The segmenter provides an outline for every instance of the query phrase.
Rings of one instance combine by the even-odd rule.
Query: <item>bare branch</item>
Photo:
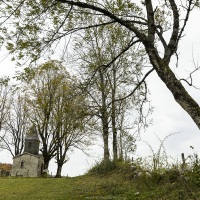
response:
[[[126,99],[133,95],[138,88],[144,83],[146,78],[154,71],[154,68],[153,68],[149,71],[148,71],[142,79],[133,90],[132,92],[125,97],[118,99],[114,100],[117,101],[121,101]]]
[[[101,13],[108,17],[116,22],[117,22],[123,26],[124,26],[135,33],[139,39],[141,39],[145,41],[147,41],[147,39],[146,35],[137,29],[129,20],[125,20],[121,18],[118,17],[112,13],[105,9],[101,8],[97,6],[82,2],[79,1],[79,2],[64,0],[54,0],[63,3],[68,3],[66,4],[77,6],[83,8],[87,8]]]
[[[200,70],[200,67],[196,67],[198,68],[194,68],[196,69],[194,70],[190,73],[188,78],[187,79],[181,78],[180,81],[184,81],[185,82],[190,86],[194,87],[195,89],[199,89],[200,91],[200,88],[197,87],[193,85],[193,79],[192,75],[197,71]],[[189,78],[190,81],[188,81]]]
[[[0,24],[1,25],[7,21],[14,15],[17,10],[19,10],[19,9],[23,4],[25,1],[26,0],[22,0],[19,4],[7,18],[2,22]]]
[[[187,8],[186,17],[185,15],[184,23],[182,27],[178,36],[177,42],[177,44],[183,35],[183,33],[184,31],[189,18],[190,13],[192,9],[192,4],[193,0],[189,0],[189,4]]]
[[[45,41],[47,44],[55,42],[55,41],[60,39],[64,37],[65,36],[69,35],[78,31],[83,30],[90,29],[96,27],[108,25],[113,23],[117,23],[114,21],[110,21],[108,22],[97,24],[91,25],[83,27],[74,28],[69,30],[66,32],[62,34],[61,34],[54,39],[53,38],[56,34],[50,39],[47,41]],[[58,34],[58,30],[56,33]]]
[[[139,42],[141,41],[139,40],[133,41],[135,37],[132,37],[131,41],[129,43],[126,48],[125,48],[116,56],[107,64],[106,65],[102,65],[98,67],[97,68],[90,79],[87,83],[89,85],[90,85],[92,80],[95,81],[94,78],[99,69],[103,67],[105,71],[107,69],[119,58],[126,52],[134,45]]]

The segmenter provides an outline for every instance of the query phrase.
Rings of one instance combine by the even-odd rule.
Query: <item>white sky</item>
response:
[[[180,157],[181,153],[189,154],[192,153],[190,146],[194,146],[196,152],[200,152],[200,131],[189,116],[174,100],[172,95],[154,72],[147,80],[151,94],[150,99],[151,97],[152,104],[155,108],[152,116],[153,120],[153,124],[145,132],[141,134],[141,138],[149,143],[156,152],[157,149],[160,143],[154,134],[156,134],[162,139],[171,133],[179,132],[179,134],[172,136],[166,141],[165,146],[167,153],[175,157]],[[200,28],[199,24],[200,12],[195,10],[192,14],[186,30],[186,35],[181,41],[179,49],[180,54],[179,59],[179,66],[176,70],[177,73],[186,74],[187,71],[192,71],[193,68],[192,55],[196,61],[198,61],[200,49]],[[93,163],[101,159],[102,148],[98,146],[91,151],[91,156],[87,157],[81,151],[75,151],[71,154],[70,161],[64,165],[62,174],[72,176],[81,175],[87,170],[92,167]],[[0,63],[0,76],[9,75],[13,76],[16,69],[15,68],[14,63],[12,63],[7,59]],[[137,155],[147,156],[152,154],[148,146],[142,142],[138,142],[138,148],[136,154]],[[0,154],[0,162],[12,163],[12,158],[8,152],[2,151]],[[200,91],[192,89],[188,90],[200,105]],[[52,161],[49,168],[50,173],[55,174],[56,166],[55,162]],[[200,83],[198,77],[196,77],[196,82],[200,88]]]
[[[192,153],[190,146],[195,146],[195,151],[200,152],[200,132],[190,117],[174,100],[173,96],[162,81],[158,77],[155,72],[148,79],[149,87],[151,94],[152,104],[155,108],[152,116],[154,122],[152,126],[142,135],[142,139],[147,141],[156,151],[158,147],[159,143],[154,134],[158,135],[162,139],[171,133],[179,132],[179,134],[170,137],[166,142],[166,150],[169,155],[178,156],[180,157],[181,153],[187,154]],[[181,79],[181,75],[185,75],[185,78],[189,76],[188,71],[193,71],[194,67],[193,60],[194,57],[195,62],[199,62],[200,38],[200,28],[198,25],[198,20],[200,16],[200,11],[196,11],[192,13],[190,20],[186,29],[186,36],[182,40],[179,46],[179,67],[175,70]],[[188,88],[189,93],[194,97],[196,101],[200,104],[200,91],[187,86],[184,84]],[[151,153],[150,149],[144,144],[139,144],[137,153],[146,155]],[[200,73],[197,71],[195,78],[196,86],[200,87],[200,78],[199,80]],[[171,64],[173,69],[175,65]]]

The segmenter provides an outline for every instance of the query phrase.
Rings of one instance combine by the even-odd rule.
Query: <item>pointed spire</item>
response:
[[[26,135],[26,139],[35,139],[39,140],[37,132],[36,127],[35,125],[32,125]]]

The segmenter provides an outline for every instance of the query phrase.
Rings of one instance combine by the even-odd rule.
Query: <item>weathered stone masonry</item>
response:
[[[11,176],[15,176],[32,177],[39,177],[41,176],[43,171],[44,161],[43,157],[40,153],[39,155],[39,139],[35,128],[33,125],[30,130],[25,139],[25,146],[24,153],[16,156],[13,159],[13,165],[11,173]]]

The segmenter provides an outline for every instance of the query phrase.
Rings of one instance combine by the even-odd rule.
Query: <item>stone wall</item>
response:
[[[15,176],[32,177],[36,177],[41,176],[42,167],[44,162],[43,159],[42,155],[34,155],[29,153],[26,153],[19,155],[13,158],[13,164],[11,174],[11,176]]]

